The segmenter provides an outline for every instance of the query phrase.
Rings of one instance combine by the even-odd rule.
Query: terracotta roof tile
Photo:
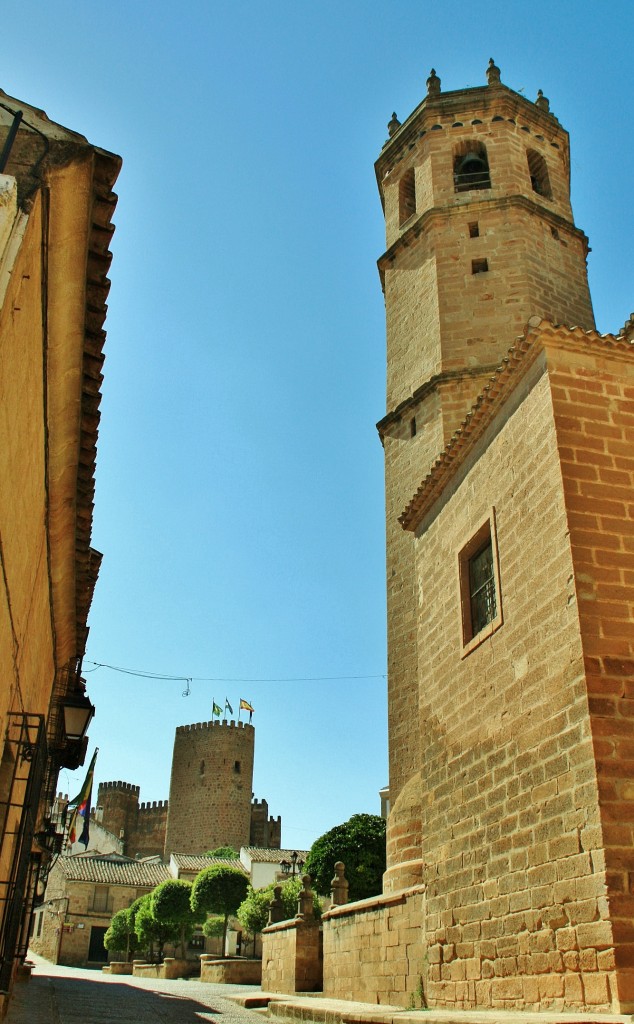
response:
[[[298,857],[304,861],[306,861],[309,851],[294,850],[286,849],[272,849],[253,847],[246,847],[245,850],[252,862],[271,863],[275,863],[279,864],[282,859],[289,861],[293,852],[297,853]]]
[[[86,853],[62,857],[58,862],[65,877],[69,880],[153,888],[162,881],[172,877],[167,866],[154,860],[149,861],[135,860],[116,854],[93,855]]]

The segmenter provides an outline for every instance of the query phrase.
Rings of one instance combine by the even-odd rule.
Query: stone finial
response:
[[[332,906],[340,906],[348,903],[349,899],[348,894],[349,884],[344,873],[345,867],[343,862],[337,861],[334,866],[335,875],[331,882],[331,896]]]
[[[501,79],[501,73],[500,68],[495,65],[493,58],[490,58],[486,72],[487,81],[488,85],[500,83]]]
[[[436,96],[440,94],[441,90],[441,79],[438,77],[434,68],[432,68],[429,76],[426,82],[428,96]]]
[[[298,896],[298,908],[297,917],[307,920],[313,917],[314,912],[313,897],[313,893],[311,889],[311,876],[307,874],[302,877],[303,887]]]
[[[537,107],[545,112],[549,112],[550,108],[549,100],[544,96],[543,91],[539,88],[535,102],[535,104]]]
[[[397,117],[396,112],[393,112],[392,117],[387,126],[389,137],[393,136],[401,125],[401,123]]]
[[[634,343],[634,313],[632,313],[619,333],[619,337],[623,338],[629,342]]]
[[[276,885],[274,888],[274,895],[273,899],[269,905],[268,925],[274,924],[284,919],[284,909],[281,897],[281,885]]]

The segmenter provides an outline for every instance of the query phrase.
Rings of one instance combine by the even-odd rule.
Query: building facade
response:
[[[59,768],[81,765],[86,747],[64,730],[64,704],[86,702],[80,668],[88,633],[87,618],[101,557],[90,545],[108,277],[115,197],[112,191],[121,163],[119,157],[91,145],[85,138],[54,123],[42,111],[0,92],[0,498],[0,666],[5,683],[0,701],[0,993],[9,990],[16,963],[24,956],[31,905],[37,880],[60,843],[50,819]]]
[[[452,1008],[562,1009],[632,1012],[634,1005],[634,913],[630,893],[634,817],[631,752],[634,735],[630,706],[634,676],[633,450],[634,334],[630,324],[613,336],[596,333],[586,275],[587,239],[572,221],[568,137],[541,93],[533,104],[504,85],[492,60],[484,87],[444,93],[434,71],[427,80],[428,96],[402,125],[394,116],[376,170],[386,221],[387,251],[379,261],[387,320],[387,414],[379,424],[386,464],[390,770],[387,868],[383,896],[361,908],[337,908],[325,916],[324,992],[366,999]]]
[[[115,852],[101,854],[88,853],[59,857],[51,871],[45,900],[38,908],[34,917],[30,949],[52,962],[72,966],[96,966],[108,963],[108,954],[103,945],[103,940],[114,914],[129,907],[135,900],[151,891],[160,883],[172,877],[168,867],[153,859],[142,861],[133,860]]]

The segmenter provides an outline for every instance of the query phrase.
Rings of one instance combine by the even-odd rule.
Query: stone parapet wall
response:
[[[286,993],[319,991],[322,986],[323,958],[323,946],[322,933],[318,923],[313,920],[307,921],[298,918],[273,924],[262,931],[262,987],[264,991]]]
[[[198,967],[197,962],[173,958],[166,957],[162,964],[150,964],[134,961],[132,974],[136,977],[154,978],[158,979],[171,980],[190,976],[197,973]]]
[[[262,979],[262,962],[258,960],[251,960],[235,958],[225,959],[218,959],[203,955],[200,959],[201,972],[200,981],[215,984],[236,984],[259,985]]]
[[[414,1007],[426,1006],[425,981],[426,962],[423,925],[425,904],[424,886],[415,886],[399,893],[376,897],[334,908],[323,915],[323,997]]]

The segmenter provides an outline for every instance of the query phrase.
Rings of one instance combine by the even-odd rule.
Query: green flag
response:
[[[212,705],[212,716],[216,715],[220,717],[222,714],[222,710],[213,700]]]
[[[71,818],[68,836],[68,842],[70,846],[77,841],[88,847],[89,838],[90,814],[94,771],[98,748],[94,752],[82,789],[78,796],[69,802],[69,806],[73,806],[74,808]]]

